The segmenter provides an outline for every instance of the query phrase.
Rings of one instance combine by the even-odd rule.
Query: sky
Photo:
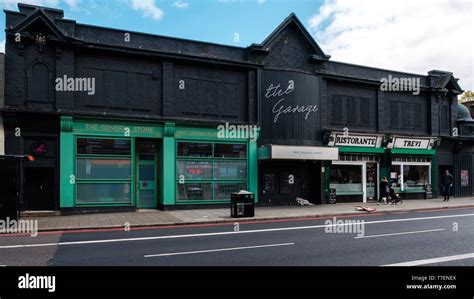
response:
[[[25,0],[19,2],[64,9],[65,17],[81,23],[224,44],[245,47],[253,43],[261,43],[292,11],[296,14],[325,53],[330,55],[332,60],[422,74],[434,69],[453,72],[464,90],[474,90],[474,5],[472,0],[268,0]],[[0,9],[17,10],[18,1],[8,0],[0,0]],[[0,52],[4,49],[5,33],[0,30]],[[5,25],[5,14],[0,12],[0,23]]]

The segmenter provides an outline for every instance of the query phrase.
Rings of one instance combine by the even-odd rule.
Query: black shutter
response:
[[[342,119],[343,113],[342,96],[338,95],[333,95],[332,98],[332,123],[335,124],[343,124],[343,117]]]
[[[363,126],[370,126],[371,111],[370,106],[370,99],[368,98],[360,98],[360,113],[359,111],[360,119],[360,125]]]
[[[347,121],[349,125],[353,125],[353,126],[357,125],[357,106],[358,98],[354,97],[347,97]]]
[[[422,105],[420,104],[413,104],[414,122],[414,129],[419,130],[422,128],[422,123],[424,120],[424,116],[422,113]]]
[[[411,122],[413,109],[412,111],[411,107],[411,103],[402,103],[402,128],[407,129],[411,129],[412,127]]]
[[[398,102],[391,101],[389,104],[390,106],[390,127],[394,128],[398,128],[399,126],[399,115]]]

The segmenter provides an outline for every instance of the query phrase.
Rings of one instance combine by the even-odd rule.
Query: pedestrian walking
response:
[[[383,176],[385,177],[382,177],[380,188],[380,197],[378,201],[376,202],[381,203],[384,201],[388,202],[388,199],[390,195],[390,190],[389,183],[387,179],[387,177]]]
[[[444,174],[442,176],[441,181],[441,185],[442,193],[444,197],[444,201],[449,201],[451,192],[453,186],[454,180],[453,176],[450,174],[449,170],[445,170]]]

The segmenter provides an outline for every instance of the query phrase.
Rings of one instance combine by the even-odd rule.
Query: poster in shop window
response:
[[[467,170],[461,170],[460,175],[461,173],[461,186],[463,187],[465,187],[469,186],[469,171]]]

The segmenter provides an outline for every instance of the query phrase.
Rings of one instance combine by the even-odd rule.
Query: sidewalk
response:
[[[378,205],[374,203],[363,204],[359,203],[342,203],[311,206],[256,207],[254,218],[231,218],[229,208],[217,209],[201,209],[168,211],[148,210],[143,210],[135,212],[110,213],[77,215],[37,217],[22,217],[21,220],[38,220],[39,231],[116,228],[123,227],[164,226],[169,225],[192,224],[239,222],[257,220],[273,220],[278,219],[319,217],[368,214],[368,212],[359,212],[354,209],[358,206],[362,205],[377,208],[376,212],[406,212],[411,211],[463,207],[474,207],[474,197],[472,198],[456,198],[444,203],[442,199],[420,200],[405,200],[402,205]]]

